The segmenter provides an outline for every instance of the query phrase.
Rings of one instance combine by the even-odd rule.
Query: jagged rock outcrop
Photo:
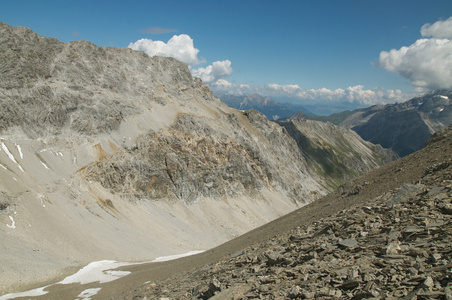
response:
[[[0,238],[5,249],[0,252],[0,260],[5,262],[0,270],[0,290],[5,291],[21,281],[26,283],[60,276],[63,269],[86,264],[94,260],[112,259],[134,261],[151,259],[161,255],[176,254],[198,249],[208,249],[317,199],[329,190],[325,178],[312,170],[294,141],[282,127],[253,110],[242,112],[228,107],[219,101],[198,78],[193,78],[187,66],[173,58],[153,57],[138,51],[97,46],[85,41],[62,43],[57,40],[40,36],[29,29],[0,23],[0,141]]]
[[[315,199],[316,190],[309,194],[303,192],[303,182],[292,178],[303,179],[308,173],[307,166],[300,164],[294,164],[289,168],[285,167],[285,160],[303,161],[293,142],[283,133],[283,129],[277,125],[270,123],[257,111],[246,111],[241,118],[248,123],[249,128],[258,128],[260,132],[267,140],[266,148],[254,142],[252,133],[242,126],[244,122],[240,122],[235,114],[224,116],[234,128],[235,134],[229,136],[212,128],[202,118],[185,114],[178,117],[170,128],[159,132],[151,132],[138,138],[136,144],[113,156],[107,156],[95,163],[89,165],[81,171],[88,180],[97,180],[104,186],[121,195],[133,196],[137,199],[162,200],[179,200],[189,203],[196,202],[201,196],[218,199],[243,195],[255,196],[264,188],[270,189],[279,187],[286,191],[295,201]]]

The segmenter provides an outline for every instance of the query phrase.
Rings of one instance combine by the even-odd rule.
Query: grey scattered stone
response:
[[[358,242],[354,239],[344,239],[346,240],[342,240],[338,242],[338,245],[342,246],[346,248],[354,248],[358,246]]]
[[[398,191],[386,204],[388,207],[399,204],[404,201],[408,201],[411,198],[413,198],[419,193],[425,189],[425,186],[421,184],[415,184],[417,185],[409,184],[404,184]]]

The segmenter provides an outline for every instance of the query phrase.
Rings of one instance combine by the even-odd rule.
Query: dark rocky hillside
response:
[[[371,142],[393,150],[401,156],[407,155],[421,149],[424,144],[427,140],[435,131],[443,128],[452,123],[452,104],[450,98],[452,98],[452,92],[446,91],[437,91],[408,101],[400,104],[388,105],[380,109],[373,110],[372,108],[362,111],[361,118],[369,120],[363,123],[359,122],[351,128],[363,138]],[[344,125],[353,119],[353,115],[341,123]]]

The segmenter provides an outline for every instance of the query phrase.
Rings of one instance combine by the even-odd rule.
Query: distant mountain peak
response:
[[[222,102],[233,108],[242,110],[255,109],[259,111],[265,115],[269,120],[274,120],[283,119],[299,111],[308,111],[303,107],[299,105],[284,103],[280,103],[269,97],[256,94],[241,96],[230,95],[226,94],[217,95]]]

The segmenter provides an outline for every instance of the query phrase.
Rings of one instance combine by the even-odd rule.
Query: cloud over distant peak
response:
[[[161,34],[170,33],[174,33],[178,31],[177,29],[170,28],[152,27],[148,27],[143,29],[139,32],[151,34]]]
[[[379,59],[379,66],[387,71],[399,74],[404,77],[410,80],[414,86],[423,87],[431,89],[444,88],[448,89],[452,88],[452,41],[447,38],[452,38],[452,17],[444,21],[438,21],[433,24],[424,24],[421,29],[421,34],[426,37],[432,37],[417,40],[414,44],[397,49],[393,49],[389,51],[381,51]]]
[[[200,68],[192,70],[193,76],[198,77],[202,79],[204,83],[208,84],[212,84],[216,82],[220,79],[227,77],[232,74],[233,70],[231,67],[231,63],[228,59],[223,61],[217,61],[213,63],[205,68]]]
[[[275,98],[288,98],[306,101],[306,100],[319,103],[344,102],[353,103],[366,106],[378,104],[385,104],[398,102],[402,102],[413,97],[422,92],[421,88],[410,93],[403,93],[399,90],[365,89],[363,85],[352,86],[342,89],[340,88],[332,90],[327,88],[313,89],[305,89],[296,84],[282,85],[273,83],[255,87],[243,84],[233,84],[224,79],[220,79],[210,87],[215,91],[228,94],[239,95],[247,95],[255,93]]]
[[[175,58],[187,64],[192,72],[193,76],[201,78],[203,82],[209,85],[215,84],[219,80],[227,77],[232,74],[231,61],[227,60],[220,61],[216,61],[206,67],[200,67],[196,69],[191,68],[205,61],[200,59],[198,57],[199,50],[194,47],[193,40],[189,35],[182,34],[180,35],[175,35],[166,43],[162,41],[155,41],[143,38],[134,43],[130,43],[128,47],[132,49],[142,51],[151,56],[163,56]],[[152,30],[159,30],[162,28],[152,28]]]
[[[174,35],[166,44],[162,41],[154,41],[151,39],[146,39],[144,38],[139,40],[134,43],[130,43],[128,47],[132,49],[137,50],[143,51],[149,55],[152,56],[158,55],[159,56],[173,57],[185,63],[190,67],[204,62],[197,58],[199,50],[195,48],[193,44],[193,40],[190,36],[185,34],[180,35]]]

